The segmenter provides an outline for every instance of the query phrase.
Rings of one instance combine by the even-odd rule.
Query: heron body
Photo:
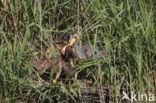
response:
[[[51,67],[51,62],[46,59],[47,58],[42,58],[42,59],[38,61],[35,63],[35,67],[37,70],[40,76],[44,71],[45,71]]]
[[[62,72],[67,73],[67,74],[70,73],[72,66],[65,58],[66,55],[68,55],[68,51],[71,51],[71,48],[70,47],[63,44],[57,43],[55,43],[56,48],[59,50],[60,53],[61,54],[56,57],[54,57],[52,58],[47,55],[47,51],[49,50],[49,47],[46,51],[45,49],[42,49],[41,52],[42,58],[38,61],[35,63],[35,67],[37,71],[37,74],[38,76],[43,74],[46,71],[50,72],[53,71],[54,76],[55,74],[55,80],[53,81],[57,81],[57,80],[60,76]],[[40,77],[38,78],[42,81],[43,81]]]
[[[86,59],[87,57],[85,50],[85,48],[81,47],[80,48],[77,44],[77,50],[80,58],[82,59]],[[78,57],[75,52],[74,50],[73,54],[76,55],[77,59]]]
[[[102,50],[98,50],[100,49],[97,47],[95,49],[93,48],[92,50],[91,46],[87,45],[82,45],[81,47],[77,47],[80,49],[78,50],[80,55],[82,59],[100,59],[103,57],[101,56],[106,56],[106,52]]]

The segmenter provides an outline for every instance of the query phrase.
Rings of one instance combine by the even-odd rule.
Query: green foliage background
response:
[[[43,88],[38,88],[30,76],[33,72],[33,66],[36,60],[40,58],[41,47],[46,47],[53,46],[51,41],[71,31],[75,31],[79,33],[81,40],[80,45],[89,44],[97,45],[107,52],[108,56],[106,59],[101,62],[101,66],[93,68],[87,72],[91,73],[94,83],[90,86],[103,87],[107,87],[109,91],[109,100],[113,102],[121,102],[122,90],[127,91],[129,94],[131,91],[145,93],[156,93],[156,16],[156,4],[155,0],[1,0],[0,3],[0,102],[14,102],[27,101],[31,98],[37,98],[33,102],[43,102],[47,101],[52,102],[60,102],[64,101],[67,102],[72,101],[77,102],[77,100],[83,101],[83,96],[80,91],[82,84],[80,81],[77,87],[72,86],[68,87],[58,84],[49,83],[48,90],[46,84],[41,87]],[[79,64],[83,67],[87,67],[87,63]],[[100,95],[100,102],[103,102],[102,95]],[[33,93],[38,95],[34,97]],[[53,52],[53,56],[57,55]],[[52,99],[53,96],[56,99]]]

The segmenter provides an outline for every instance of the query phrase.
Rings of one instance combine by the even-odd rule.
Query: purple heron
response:
[[[47,52],[42,50],[41,53],[43,57],[43,58],[36,62],[35,67],[38,72],[37,71],[37,76],[41,82],[42,81],[45,81],[43,80],[42,80],[40,76],[38,75],[41,75],[46,71],[50,72],[53,68],[53,74],[55,74],[55,79],[52,81],[54,82],[58,81],[57,80],[60,76],[62,72],[62,71],[66,73],[68,73],[70,68],[71,68],[71,65],[70,64],[65,62],[65,61],[60,54],[59,56],[58,56],[54,58],[50,58],[46,53]]]
[[[91,48],[89,45],[82,45],[80,48],[79,45],[80,38],[78,34],[74,32],[75,33],[71,33],[65,36],[64,39],[68,41],[69,42],[68,46],[72,46],[73,47],[72,52],[71,52],[74,57],[76,56],[77,58],[84,59],[99,59],[107,55],[105,51],[104,51],[98,47],[97,46],[95,50],[92,50],[94,51],[93,53]]]

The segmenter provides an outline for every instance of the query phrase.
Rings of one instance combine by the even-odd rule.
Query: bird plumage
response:
[[[78,34],[74,32],[74,33],[69,34],[63,38],[67,38],[66,39],[69,43],[70,46],[73,46],[74,50],[73,48],[72,55],[76,55],[77,58],[84,59],[98,59],[102,58],[102,57],[107,55],[105,51],[104,51],[98,47],[96,46],[94,50],[94,48],[92,49],[90,45],[82,45],[80,48],[79,45],[80,38]]]

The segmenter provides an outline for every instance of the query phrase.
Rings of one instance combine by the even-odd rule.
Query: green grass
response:
[[[101,0],[51,0],[47,0],[43,1],[39,0],[16,0],[12,1],[2,0],[0,2],[0,102],[7,103],[26,101],[27,102],[86,102],[83,99],[85,94],[82,93],[81,89],[85,87],[85,91],[87,87],[92,88],[99,88],[105,87],[109,92],[109,102],[122,102],[122,91],[129,93],[133,91],[147,94],[152,93],[156,93],[156,18],[156,4],[155,0],[123,0],[119,1],[107,0],[99,1]],[[101,62],[99,62],[99,66],[91,66],[97,61],[87,61],[82,63],[80,62],[77,66],[78,68],[88,72],[78,82],[76,86],[72,84],[68,85],[61,80],[54,84],[49,81],[45,84],[35,81],[35,77],[31,77],[34,73],[34,62],[41,58],[41,48],[46,47],[53,46],[51,41],[71,31],[75,31],[78,32],[81,38],[80,45],[88,44],[93,45],[93,49],[97,45],[107,52],[108,56]],[[96,94],[100,102],[104,102],[103,94],[100,88],[97,93]],[[94,81],[89,85],[83,82],[87,75]],[[66,78],[68,79],[62,78],[66,81],[72,77]],[[52,56],[56,56],[56,53],[52,53]]]

